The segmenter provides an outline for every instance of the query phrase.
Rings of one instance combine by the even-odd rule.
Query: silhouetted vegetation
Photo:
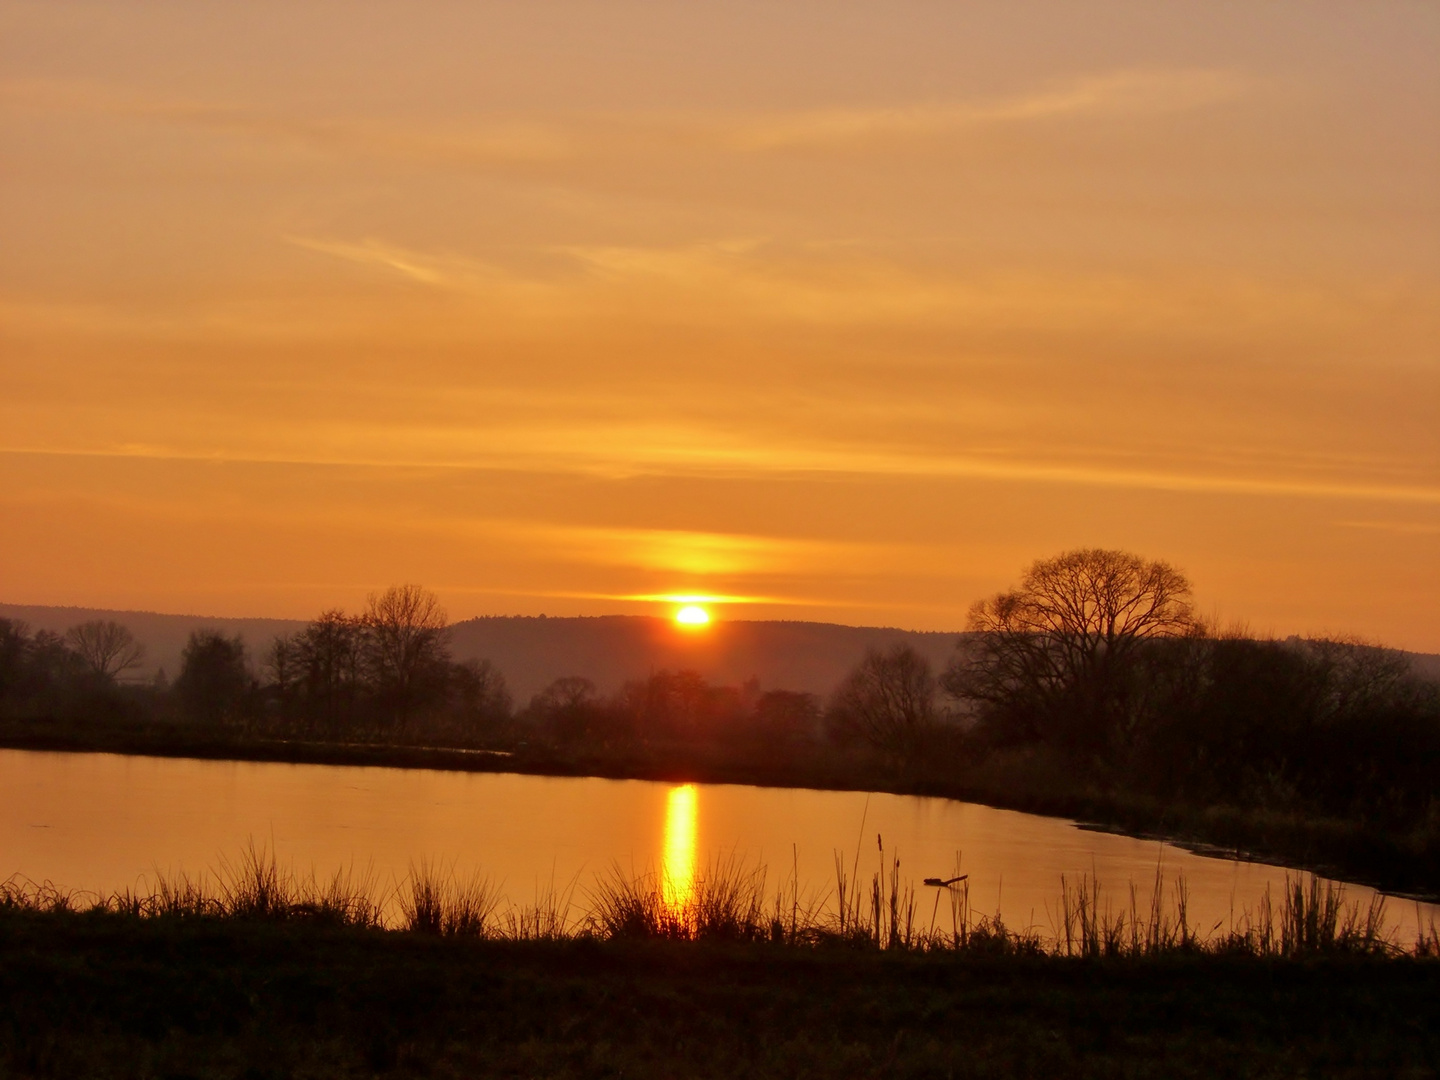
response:
[[[351,740],[439,740],[467,746],[503,736],[512,707],[502,675],[484,661],[453,662],[448,647],[445,614],[434,595],[414,585],[403,585],[370,597],[366,611],[353,617],[339,610],[327,611],[297,634],[274,641],[265,659],[268,677],[257,722],[265,730],[312,737]]]
[[[540,889],[532,903],[512,902],[501,886],[478,871],[465,878],[422,859],[402,880],[384,884],[372,874],[343,869],[325,879],[298,875],[252,842],[238,857],[198,876],[157,874],[149,892],[128,890],[109,895],[79,893],[17,877],[0,882],[0,912],[115,914],[143,920],[187,918],[262,920],[514,941],[656,939],[695,942],[769,943],[801,948],[840,946],[915,953],[1152,959],[1178,953],[1280,959],[1341,955],[1440,960],[1440,926],[1419,916],[1412,936],[1402,941],[1379,893],[1365,905],[1346,899],[1346,886],[1304,874],[1290,875],[1278,899],[1269,892],[1234,910],[1228,925],[1202,930],[1191,923],[1184,877],[1166,883],[1158,867],[1147,899],[1132,882],[1127,901],[1116,905],[1095,878],[1060,879],[1049,926],[1012,927],[972,906],[967,876],[958,872],[945,882],[928,882],[936,899],[928,914],[894,856],[879,848],[879,869],[862,881],[859,859],[836,851],[834,884],[821,891],[791,874],[771,888],[765,864],[747,865],[732,856],[719,856],[679,887],[660,872],[611,869],[596,874],[588,886]]]
[[[139,648],[122,627],[89,623],[61,637],[0,619],[0,710],[9,744],[586,774],[892,790],[967,798],[1262,854],[1398,888],[1440,892],[1440,687],[1415,676],[1404,654],[1352,640],[1263,640],[1212,631],[1193,615],[1188,581],[1176,568],[1117,551],[1080,550],[1034,564],[1016,588],[976,604],[951,664],[938,675],[917,652],[904,646],[865,655],[829,698],[750,683],[718,686],[694,671],[661,670],[607,693],[580,676],[560,677],[516,712],[500,672],[483,660],[454,661],[437,599],[414,585],[372,596],[364,612],[326,611],[298,633],[273,641],[257,662],[243,641],[203,630],[193,633],[175,683],[125,681]]]
[[[1013,783],[1148,800],[1157,805],[1234,810],[1361,830],[1401,862],[1409,854],[1416,880],[1440,881],[1440,687],[1417,677],[1402,654],[1351,640],[1268,641],[1210,633],[1191,616],[1185,579],[1170,568],[1111,552],[1077,552],[1034,566],[1019,589],[976,606],[971,617],[971,632],[942,681],[957,704],[971,770],[1009,776]]]
[[[1299,878],[1224,933],[1203,936],[1186,922],[1183,882],[1115,912],[1090,879],[1064,887],[1051,933],[1015,928],[971,911],[962,881],[928,912],[884,865],[867,884],[848,880],[840,857],[832,903],[818,903],[793,879],[768,890],[763,870],[722,861],[704,870],[683,902],[668,901],[656,875],[603,874],[589,890],[543,891],[531,903],[509,904],[489,881],[421,865],[387,891],[366,876],[298,877],[253,848],[212,876],[159,878],[152,893],[86,897],[14,881],[0,885],[0,1074],[29,1076],[482,1075],[949,1075],[1424,1075],[1440,1051],[1440,972],[1434,926],[1404,947],[1385,936],[1383,904],[1356,907],[1335,887]]]

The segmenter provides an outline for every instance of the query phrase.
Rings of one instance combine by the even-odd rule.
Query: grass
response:
[[[1440,964],[1342,954],[1286,959],[1173,952],[1140,961],[884,949],[640,938],[531,940],[387,931],[275,918],[132,918],[113,911],[0,912],[0,1076],[133,1078],[137,1080],[395,1077],[990,1077],[1431,1076],[1440,1057]]]
[[[1185,879],[1167,885],[1158,870],[1147,899],[1133,883],[1123,904],[1114,906],[1097,878],[1061,879],[1051,931],[1009,928],[1000,916],[980,914],[970,903],[968,880],[960,875],[937,892],[928,920],[896,857],[879,845],[881,868],[861,883],[858,854],[849,868],[837,853],[835,888],[829,892],[803,891],[794,871],[771,892],[765,867],[722,856],[700,871],[679,899],[657,871],[625,872],[618,866],[597,877],[590,889],[544,887],[531,904],[512,904],[494,881],[478,873],[462,878],[451,868],[423,861],[387,889],[373,876],[343,869],[323,880],[282,867],[271,852],[251,844],[212,873],[157,877],[151,892],[124,891],[102,897],[14,877],[0,883],[0,913],[106,914],[144,920],[226,920],[315,923],[340,928],[511,942],[644,940],[778,945],[801,950],[837,946],[881,952],[1140,960],[1178,954],[1283,959],[1341,955],[1429,960],[1440,958],[1440,930],[1433,919],[1420,922],[1415,940],[1401,942],[1387,917],[1387,899],[1378,893],[1366,904],[1347,900],[1345,885],[1306,874],[1288,875],[1277,902],[1268,891],[1226,928],[1203,934],[1190,923]]]
[[[150,892],[89,896],[15,878],[0,885],[0,1077],[235,1078],[412,1076],[699,1077],[920,1076],[1430,1076],[1440,1056],[1440,936],[1433,922],[1410,944],[1386,932],[1384,905],[1348,903],[1342,886],[1300,875],[1225,931],[1202,936],[1189,924],[1183,881],[1128,892],[1120,904],[1091,877],[1062,883],[1052,933],[1012,929],[971,909],[966,879],[938,891],[928,913],[881,846],[881,870],[862,878],[858,859],[837,859],[836,886],[823,894],[804,890],[793,871],[772,887],[763,868],[724,858],[703,869],[680,898],[659,874],[611,869],[588,888],[545,886],[530,904],[511,904],[489,879],[424,861],[387,887],[368,874],[297,875],[253,845],[206,875],[161,877]]]

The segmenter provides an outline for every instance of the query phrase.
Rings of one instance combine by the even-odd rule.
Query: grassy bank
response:
[[[960,766],[943,771],[901,768],[866,757],[815,750],[804,754],[738,754],[724,749],[679,745],[574,748],[522,744],[505,750],[398,743],[334,742],[253,735],[234,728],[152,722],[106,723],[0,720],[0,748],[132,754],[172,757],[517,773],[890,792],[961,799],[1003,808],[1074,819],[1105,830],[1171,840],[1205,853],[1263,859],[1408,895],[1440,899],[1440,823],[1420,822],[1408,833],[1347,821],[1309,817],[1289,812],[1165,802],[1131,793],[1072,787],[1063,779],[1023,769]]]
[[[1046,943],[985,923],[933,933],[905,923],[906,901],[880,878],[855,893],[848,919],[817,917],[785,902],[785,891],[759,897],[745,874],[712,875],[682,913],[667,915],[656,882],[616,878],[586,897],[580,918],[557,918],[566,901],[555,896],[519,911],[500,911],[483,881],[459,882],[422,870],[402,886],[391,930],[373,893],[354,879],[300,882],[256,856],[212,884],[171,880],[153,894],[83,901],[52,890],[10,888],[0,906],[0,1076],[130,1077],[601,1076],[1428,1076],[1440,1058],[1440,970],[1432,943],[1403,957],[1365,937],[1362,920],[1327,920],[1327,893],[1300,891],[1271,936],[1200,942],[1160,919],[1136,939],[1076,910],[1074,939]]]

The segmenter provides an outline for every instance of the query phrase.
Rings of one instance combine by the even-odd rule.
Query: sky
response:
[[[791,3],[85,2],[4,0],[0,23],[0,598],[7,602],[303,618],[400,581],[434,588],[452,616],[664,612],[679,593],[725,597],[721,615],[958,630],[972,601],[1013,584],[1031,561],[1080,546],[1123,547],[1187,572],[1202,615],[1258,634],[1341,634],[1440,652],[1440,8],[1432,3]]]

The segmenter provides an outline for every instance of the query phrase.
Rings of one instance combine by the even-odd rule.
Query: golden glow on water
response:
[[[673,909],[680,909],[688,904],[694,889],[697,827],[697,789],[692,783],[672,787],[667,796],[662,874],[662,886],[665,903]]]
[[[661,874],[664,901],[692,903],[700,875],[699,786],[502,774],[47,753],[0,749],[0,881],[11,875],[106,894],[123,889],[153,890],[156,871],[199,874],[250,845],[271,846],[281,865],[325,879],[348,866],[372,866],[379,881],[402,880],[420,859],[509,882],[508,896],[516,904],[531,904],[547,887],[575,881],[577,892],[597,884],[605,866]],[[951,873],[960,848],[974,906],[984,913],[1000,910],[1007,924],[1050,932],[1062,875],[1073,882],[1085,874],[1097,877],[1113,900],[1134,882],[1144,903],[1160,862],[1167,885],[1184,876],[1193,926],[1224,929],[1266,895],[1281,896],[1288,871],[1274,865],[1209,858],[1137,838],[1079,830],[1069,822],[955,801],[875,793],[705,785],[705,852],[732,852],[741,865],[768,866],[772,883],[795,870],[802,892],[827,897],[825,910],[834,913],[835,852],[866,881],[881,868],[874,835],[883,835],[886,856],[900,855],[902,879],[932,901],[920,878]],[[1440,922],[1440,905],[1398,904],[1387,908],[1402,941],[1415,941],[1418,923]],[[1352,884],[1345,895],[1364,909],[1375,892]],[[868,840],[857,855],[854,847],[862,826]]]

